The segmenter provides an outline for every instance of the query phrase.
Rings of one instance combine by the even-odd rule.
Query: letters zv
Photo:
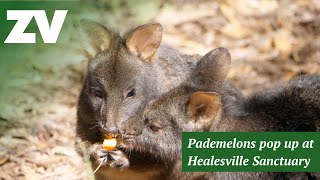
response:
[[[69,10],[56,10],[52,20],[51,25],[49,25],[45,10],[7,10],[7,20],[17,20],[17,22],[6,39],[4,43],[36,43],[36,37],[35,33],[23,33],[29,24],[33,17],[34,17],[37,24],[42,37],[44,43],[56,43],[58,37],[66,16],[68,11]]]

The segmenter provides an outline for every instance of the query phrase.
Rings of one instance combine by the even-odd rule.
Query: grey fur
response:
[[[138,148],[150,152],[167,161],[168,166],[172,166],[172,173],[170,179],[235,179],[308,179],[307,174],[303,173],[182,173],[179,164],[181,153],[181,132],[184,131],[312,131],[319,130],[320,106],[320,76],[308,76],[300,77],[289,82],[288,85],[276,87],[256,93],[248,97],[242,97],[241,93],[233,86],[227,83],[222,83],[226,74],[230,56],[226,50],[221,48],[210,52],[199,61],[198,65],[193,74],[197,74],[197,76],[191,76],[188,81],[176,88],[163,95],[148,105],[143,112],[130,120],[134,123],[128,125],[123,131],[126,143],[123,145],[129,148]],[[221,94],[223,107],[221,115],[218,123],[212,123],[210,127],[204,126],[202,128],[195,127],[191,127],[187,124],[188,120],[186,107],[191,94],[198,91],[213,91]],[[154,131],[150,125],[158,127],[159,131]],[[138,120],[143,114],[144,120]],[[220,63],[223,66],[215,66]],[[208,71],[211,67],[212,71]]]
[[[79,140],[84,143],[95,165],[101,161],[100,155],[103,150],[101,145],[103,141],[105,133],[112,133],[117,134],[123,123],[135,114],[143,109],[148,102],[173,88],[176,87],[188,77],[196,61],[195,57],[181,54],[167,45],[160,45],[152,63],[147,62],[127,50],[126,43],[126,39],[130,33],[137,29],[130,30],[123,38],[117,33],[109,30],[100,24],[86,20],[82,26],[85,26],[85,32],[91,38],[100,38],[95,36],[102,34],[110,38],[111,45],[106,49],[101,49],[100,43],[105,41],[98,41],[94,39],[88,42],[98,43],[92,46],[98,53],[94,55],[90,54],[89,59],[88,70],[79,99],[77,115],[77,135]],[[149,164],[136,157],[144,157],[151,154],[142,154],[138,151],[130,153],[130,166],[131,170],[138,166],[142,169],[146,169],[145,164]],[[125,159],[115,158],[109,159],[108,164],[112,165],[114,159],[120,159],[120,162],[127,162],[128,154],[119,150],[123,154],[115,153]],[[135,89],[135,93],[134,97],[126,98],[126,95],[130,89]],[[147,158],[146,161],[157,162],[157,160],[152,158]],[[124,175],[127,171],[119,172]],[[127,164],[119,167],[127,167]],[[108,174],[112,177],[116,174]]]

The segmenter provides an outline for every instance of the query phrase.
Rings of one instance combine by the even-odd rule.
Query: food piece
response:
[[[113,150],[116,148],[117,142],[116,138],[111,138],[107,139],[104,139],[103,144],[103,148],[106,150],[112,151]]]

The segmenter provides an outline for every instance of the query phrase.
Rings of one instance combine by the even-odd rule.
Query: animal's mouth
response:
[[[119,147],[122,147],[126,149],[135,149],[137,145],[136,137],[135,135],[127,134],[123,134],[120,139],[122,139],[119,142]]]
[[[148,152],[148,151],[144,145],[145,144],[141,144],[141,139],[140,141],[139,136],[124,134],[125,135],[121,135],[121,138],[117,146],[118,149],[124,152],[129,152],[129,154],[130,154],[136,151],[139,152],[143,151]]]
[[[134,145],[136,142],[134,136],[130,135],[124,135],[122,136],[123,142],[124,144],[129,145]]]
[[[104,137],[105,140],[116,139],[117,143],[117,148],[132,149],[133,149],[136,143],[135,138],[136,137],[132,135],[120,134],[110,133],[106,133],[105,132]]]
[[[117,138],[121,136],[119,134],[109,133],[105,133],[104,136],[105,139]]]

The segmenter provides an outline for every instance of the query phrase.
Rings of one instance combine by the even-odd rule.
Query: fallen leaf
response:
[[[6,154],[4,155],[0,155],[0,165],[1,165],[5,163],[9,160],[9,156]]]

